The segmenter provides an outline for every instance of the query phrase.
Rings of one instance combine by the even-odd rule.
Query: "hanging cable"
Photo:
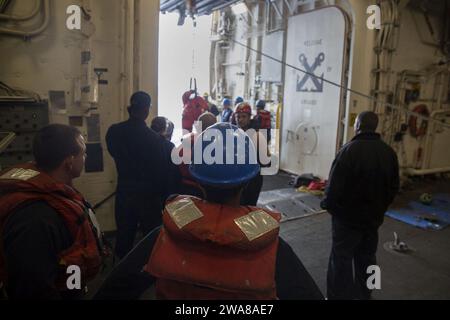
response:
[[[196,62],[196,27],[195,23],[193,27],[192,38],[192,67],[192,74],[195,78]]]
[[[197,28],[197,24],[195,20],[195,17],[193,17],[192,41],[192,56],[191,75],[192,75],[191,79],[191,83],[190,88],[192,92],[193,87],[192,86],[194,81],[195,86],[194,91],[195,89],[195,98],[198,94],[197,89],[197,84],[196,65],[196,48],[197,34],[196,36]]]
[[[271,60],[301,72],[309,76],[323,81],[324,82],[337,87],[346,91],[365,98],[373,102],[377,103],[381,103],[374,97],[360,92],[350,88],[345,87],[338,83],[334,82],[322,77],[319,77],[312,73],[306,71],[295,66],[273,57],[255,49],[234,39],[229,40],[256,53],[258,53],[267,58]],[[436,123],[444,127],[450,128],[450,124],[437,120],[425,116],[419,113],[407,110],[402,107],[386,102],[381,102],[385,105],[392,108],[416,117],[420,119]]]

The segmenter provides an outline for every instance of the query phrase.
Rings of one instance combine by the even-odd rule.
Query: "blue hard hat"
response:
[[[254,143],[244,131],[229,123],[217,123],[206,130],[199,136],[194,146],[194,155],[193,162],[189,168],[190,173],[200,184],[224,188],[230,188],[240,186],[246,183],[259,174],[260,170],[260,166],[257,162],[257,153]],[[201,150],[201,159],[197,159],[199,154]]]
[[[239,96],[239,98],[238,96],[235,100],[235,105],[239,104],[245,101],[244,100],[243,98]]]
[[[256,104],[256,108],[260,109],[264,109],[266,106],[266,102],[263,100],[258,100]]]
[[[232,103],[230,99],[226,98],[224,98],[222,104],[225,106],[231,106]]]

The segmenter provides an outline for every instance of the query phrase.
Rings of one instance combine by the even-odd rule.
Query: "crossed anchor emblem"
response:
[[[305,55],[303,54],[300,55],[299,58],[300,63],[302,64],[308,74],[305,74],[303,78],[300,81],[300,76],[297,76],[297,92],[323,92],[323,79],[324,73],[320,76],[316,76],[315,73],[316,69],[323,63],[325,59],[325,53],[320,53],[316,58],[312,66],[310,66]],[[305,86],[305,85],[309,78],[311,79],[315,87],[309,91]]]

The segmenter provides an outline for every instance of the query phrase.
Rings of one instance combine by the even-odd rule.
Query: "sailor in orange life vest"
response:
[[[219,123],[207,129],[202,135],[219,133],[227,135],[227,139],[197,139],[195,149],[199,143],[202,151],[215,147],[216,152],[222,151],[235,160],[230,164],[206,164],[204,160],[190,166],[190,172],[204,190],[205,200],[190,196],[175,196],[167,202],[164,212],[162,228],[151,233],[114,269],[94,298],[99,299],[137,299],[152,286],[156,285],[156,299],[200,300],[211,299],[323,299],[322,294],[290,246],[279,237],[279,225],[281,214],[264,209],[240,205],[240,199],[244,185],[259,173],[260,169],[259,165],[250,161],[256,157],[254,145],[243,131],[228,123]],[[236,141],[245,141],[243,146],[245,160],[236,165],[239,154]],[[234,141],[233,145],[227,147],[229,137]]]
[[[267,143],[264,137],[260,132],[254,131],[250,134],[249,129],[257,129],[254,122],[251,117],[252,115],[252,111],[251,107],[248,103],[244,102],[238,105],[235,110],[234,115],[236,122],[237,126],[248,133],[254,144],[257,148],[258,153],[257,154],[259,160],[259,147],[264,145],[266,149],[266,155],[270,154],[267,148]],[[256,206],[262,188],[263,182],[263,177],[259,172],[254,178],[249,181],[247,185],[244,189],[241,199],[241,205],[249,205]],[[263,141],[265,143],[259,143]]]
[[[101,233],[90,206],[79,192],[72,185],[73,179],[79,177],[82,171],[86,155],[86,146],[82,135],[76,128],[55,124],[44,128],[35,135],[33,151],[36,162],[17,166],[0,172],[0,280],[4,285],[9,299],[81,299],[87,281],[96,276],[102,263],[101,255],[105,253]],[[81,285],[79,290],[67,287],[68,266],[77,266],[81,272]]]

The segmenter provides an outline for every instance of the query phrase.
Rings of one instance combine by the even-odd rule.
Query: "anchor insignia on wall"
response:
[[[321,66],[325,59],[325,55],[322,51],[316,58],[313,64],[310,66],[306,57],[303,53],[299,56],[299,60],[305,69],[306,73],[301,80],[301,76],[297,76],[297,92],[323,92],[323,78],[324,74],[318,76],[314,73],[318,67]],[[309,78],[313,83],[315,88],[311,88],[310,90],[305,86]]]

